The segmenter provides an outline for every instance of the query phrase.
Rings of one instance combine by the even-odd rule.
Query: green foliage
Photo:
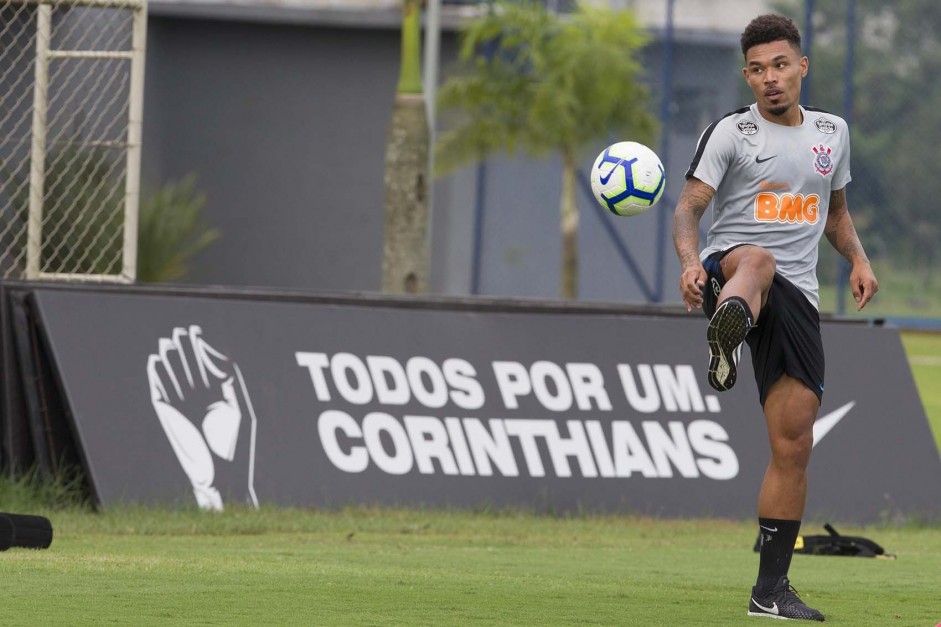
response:
[[[441,86],[438,103],[442,110],[457,113],[454,127],[441,134],[436,146],[435,161],[439,175],[500,150],[541,156],[557,151],[575,153],[589,142],[614,136],[650,143],[657,123],[649,110],[649,92],[639,81],[643,70],[638,54],[648,39],[632,13],[583,3],[564,19],[544,8],[543,4],[527,0],[519,3],[497,2],[492,12],[468,23],[461,34],[460,73]]]
[[[489,13],[467,24],[461,34],[460,73],[441,86],[438,102],[443,112],[452,111],[456,118],[450,129],[440,134],[435,147],[436,174],[444,174],[500,150],[512,154],[519,150],[537,158],[556,151],[562,158],[560,203],[562,246],[560,281],[561,296],[571,299],[577,297],[578,265],[578,212],[576,198],[576,174],[579,152],[590,143],[615,137],[651,143],[657,122],[648,109],[649,93],[639,81],[643,69],[638,56],[647,39],[632,13],[580,2],[574,12],[561,17],[532,0],[518,2],[498,1]]]
[[[196,175],[190,174],[180,181],[168,183],[147,198],[140,208],[139,221],[137,278],[142,282],[167,282],[182,278],[187,274],[192,257],[219,238],[219,230],[208,226],[202,215],[207,201],[205,195],[196,190]]]
[[[61,469],[56,479],[44,479],[38,470],[34,469],[14,478],[5,477],[0,479],[0,509],[10,512],[35,513],[44,514],[66,510],[74,513],[91,511],[91,507],[83,473],[79,468]]]

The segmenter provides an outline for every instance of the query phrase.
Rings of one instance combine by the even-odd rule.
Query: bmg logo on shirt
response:
[[[754,215],[757,222],[801,223],[816,224],[819,218],[819,211],[820,197],[816,194],[810,194],[806,196],[799,194],[779,194],[771,192],[761,192],[756,195],[754,205]]]

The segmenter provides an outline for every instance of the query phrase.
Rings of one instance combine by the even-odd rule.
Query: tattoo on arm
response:
[[[685,266],[687,262],[698,262],[699,222],[714,194],[714,190],[707,184],[695,178],[689,178],[685,184],[675,209],[673,229],[674,244],[681,264]]]
[[[825,228],[825,233],[829,242],[841,255],[851,262],[859,257],[866,258],[864,251],[847,208],[845,189],[831,191],[829,210]]]

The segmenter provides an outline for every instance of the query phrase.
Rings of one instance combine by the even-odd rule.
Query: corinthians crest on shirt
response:
[[[830,147],[823,144],[819,144],[812,147],[814,155],[814,168],[817,173],[825,177],[832,172],[834,165],[831,155],[832,151]]]

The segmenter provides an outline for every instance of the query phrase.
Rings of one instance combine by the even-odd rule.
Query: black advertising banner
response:
[[[767,437],[747,356],[737,388],[719,395],[705,383],[705,318],[530,309],[406,308],[348,300],[335,303],[131,292],[36,288],[32,294],[70,412],[88,474],[99,502],[194,502],[211,509],[237,501],[309,507],[336,507],[352,504],[522,507],[556,511],[616,511],[670,517],[751,517],[768,455]],[[900,517],[941,518],[941,465],[896,329],[834,322],[823,325],[827,362],[827,388],[816,429],[806,517],[867,523]]]

